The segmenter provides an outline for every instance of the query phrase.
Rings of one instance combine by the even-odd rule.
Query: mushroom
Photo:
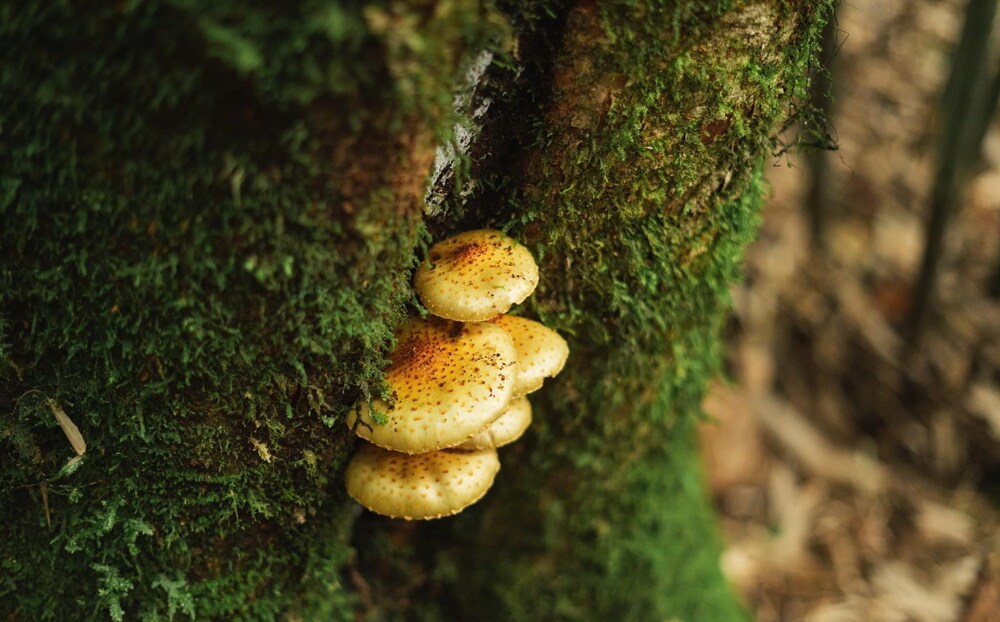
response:
[[[513,304],[520,303],[534,291],[539,278],[537,265],[528,249],[503,233],[487,228],[462,233],[439,242],[430,248],[428,256],[415,273],[414,286],[422,302],[432,314],[448,319],[466,322],[484,321],[508,311]]]
[[[385,414],[386,422],[379,424],[366,403],[359,404],[348,414],[347,424],[363,438],[383,448],[406,453],[423,453],[457,445],[485,429],[507,408],[516,383],[516,352],[511,336],[499,326],[491,323],[465,324],[432,318],[426,320],[411,318],[397,332],[397,346],[390,356],[391,363],[386,373],[386,379],[394,399],[392,406],[381,400],[374,400],[372,405],[376,412]]]
[[[517,354],[517,380],[514,390],[515,397],[535,391],[542,387],[545,378],[554,376],[561,371],[568,357],[569,351],[568,344],[557,332],[536,321],[511,315],[502,315],[491,322],[501,327],[511,335]]]
[[[526,395],[512,401],[510,406],[504,411],[498,419],[491,424],[483,431],[459,445],[459,449],[474,449],[497,448],[512,443],[520,438],[531,423],[532,408]]]
[[[482,498],[491,485],[500,466],[496,450],[462,451],[447,450],[411,455],[389,451],[365,443],[355,454],[345,471],[347,493],[370,510],[394,518],[413,519],[433,519],[455,514]]]

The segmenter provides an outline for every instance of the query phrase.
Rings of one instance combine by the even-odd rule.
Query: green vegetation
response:
[[[0,442],[0,610],[15,620],[94,619],[350,619],[361,604],[375,617],[537,619],[741,619],[717,569],[717,545],[695,463],[691,429],[706,380],[718,367],[717,329],[743,246],[752,235],[762,186],[756,168],[775,122],[805,90],[804,71],[813,54],[826,4],[670,2],[658,11],[629,2],[563,19],[561,5],[502,11],[465,1],[353,3],[184,2],[0,3]],[[504,454],[497,491],[460,519],[404,528],[365,517],[343,493],[339,475],[352,443],[341,422],[346,407],[378,392],[392,330],[412,300],[408,274],[427,239],[420,206],[432,148],[454,121],[448,107],[464,58],[485,47],[511,51],[513,31],[561,53],[507,83],[510,92],[494,106],[521,114],[513,155],[472,164],[479,191],[472,209],[453,204],[432,230],[492,222],[534,246],[544,278],[530,310],[570,337],[573,351],[567,371],[540,394],[531,438]],[[45,400],[54,399],[80,427],[88,450],[78,461]],[[757,14],[754,5],[771,12],[762,29],[775,37],[751,42],[738,25]],[[399,584],[419,577],[407,612],[399,611]],[[364,575],[376,593],[360,596],[348,577]]]

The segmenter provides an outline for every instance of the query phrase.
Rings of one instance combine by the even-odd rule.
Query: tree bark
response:
[[[0,485],[0,610],[11,620],[90,619],[626,619],[738,620],[744,617],[719,573],[719,548],[693,448],[693,427],[706,381],[719,366],[718,329],[744,245],[753,235],[762,188],[759,168],[776,124],[807,91],[806,76],[830,7],[826,0],[492,5],[458,0],[389,4],[176,2],[91,5],[32,2],[0,4]],[[563,374],[536,395],[534,424],[527,439],[505,451],[495,491],[459,517],[426,524],[399,523],[363,514],[343,492],[341,473],[354,441],[342,422],[350,405],[379,393],[392,330],[415,302],[408,279],[430,236],[486,224],[504,229],[533,248],[543,279],[525,311],[563,332],[572,356]],[[496,59],[475,89],[489,105],[451,191],[427,214],[423,205],[435,148],[456,122],[454,91],[485,51]]]

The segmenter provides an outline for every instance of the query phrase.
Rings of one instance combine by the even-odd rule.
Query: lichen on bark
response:
[[[754,172],[774,122],[799,92],[827,3],[782,1],[495,5],[468,1],[247,3],[174,1],[106,4],[0,3],[0,549],[0,609],[11,620],[90,619],[349,619],[361,616],[448,619],[739,618],[718,571],[717,548],[690,438],[704,382],[718,367],[716,332],[743,243],[751,236],[761,187]],[[506,451],[497,491],[457,521],[399,528],[359,515],[342,491],[341,470],[352,445],[341,418],[353,402],[379,393],[391,333],[413,299],[407,278],[429,235],[472,224],[501,226],[531,245],[542,263],[543,281],[529,309],[572,339],[571,366],[540,395],[534,430],[522,447]],[[477,192],[468,204],[455,202],[426,222],[421,207],[435,147],[454,125],[452,88],[484,48],[509,65],[517,49],[532,68],[507,82],[469,169]],[[47,404],[53,399],[78,426],[88,448],[78,461]],[[384,582],[411,571],[402,588]]]

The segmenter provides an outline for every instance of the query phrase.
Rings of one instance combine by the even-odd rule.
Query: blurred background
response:
[[[842,2],[824,47],[830,76],[819,70],[813,107],[829,114],[826,132],[804,108],[801,123],[787,137],[803,143],[773,157],[771,192],[759,240],[748,252],[745,283],[733,290],[735,311],[728,327],[728,380],[714,386],[704,406],[709,418],[701,428],[707,475],[727,541],[723,567],[759,621],[1000,622],[1000,158],[997,0],[852,0]]]

